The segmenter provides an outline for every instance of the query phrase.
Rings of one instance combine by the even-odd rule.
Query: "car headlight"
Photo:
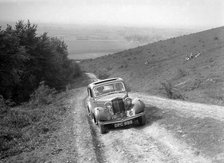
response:
[[[125,98],[124,102],[127,107],[130,107],[132,104],[132,99],[128,97],[126,98]]]
[[[113,114],[112,103],[111,102],[107,102],[103,105],[105,105],[106,109],[108,109],[111,114]]]

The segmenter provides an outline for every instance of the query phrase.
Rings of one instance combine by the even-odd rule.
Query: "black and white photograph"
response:
[[[224,163],[224,0],[0,0],[0,163]]]

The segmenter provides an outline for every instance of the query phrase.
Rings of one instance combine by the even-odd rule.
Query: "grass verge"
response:
[[[27,103],[22,105],[18,107],[10,108],[1,115],[0,122],[0,161],[7,162],[11,157],[16,156],[24,152],[30,152],[44,145],[51,137],[52,133],[56,132],[60,127],[66,113],[70,108],[65,102],[68,97],[70,93],[62,92],[50,97],[52,102],[42,103],[37,105],[36,101],[33,103]]]

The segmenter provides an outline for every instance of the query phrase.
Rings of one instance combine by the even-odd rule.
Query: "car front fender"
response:
[[[102,121],[111,120],[112,118],[108,110],[102,107],[97,107],[93,110],[95,110],[94,114],[96,119],[96,121]]]
[[[137,114],[145,111],[145,106],[144,101],[143,103],[140,99],[136,98],[132,101],[133,106],[132,107],[132,108],[135,112]]]

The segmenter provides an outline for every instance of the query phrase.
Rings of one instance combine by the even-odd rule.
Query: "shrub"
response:
[[[122,65],[118,68],[123,68],[125,66]]]
[[[214,36],[214,40],[218,40],[220,39],[216,36],[215,38]]]
[[[81,71],[79,66],[77,62],[68,58],[67,46],[64,41],[54,37],[49,37],[47,33],[39,34],[37,32],[37,25],[32,25],[29,20],[26,24],[22,21],[18,21],[14,27],[7,25],[6,29],[0,29],[0,91],[4,98],[11,99],[18,104],[25,101],[28,101],[31,94],[38,86],[38,85],[43,79],[49,85],[47,86],[53,87],[57,90],[61,90],[65,88],[67,84],[73,81],[73,80],[81,75]]]
[[[184,100],[184,96],[175,88],[174,87],[169,81],[164,81],[166,82],[161,82],[162,87],[165,91],[167,97],[171,99],[180,99]]]
[[[31,94],[30,103],[31,105],[35,106],[47,104],[53,103],[52,102],[56,93],[56,90],[54,89],[49,88],[49,86],[45,85],[45,83],[43,80],[41,83],[40,81],[39,87]]]

